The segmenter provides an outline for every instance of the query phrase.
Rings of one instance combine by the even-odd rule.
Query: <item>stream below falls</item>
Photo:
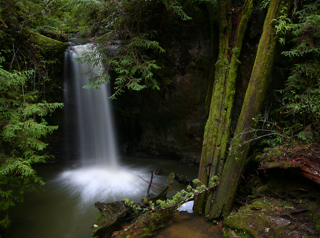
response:
[[[45,164],[37,167],[39,175],[43,177],[46,183],[42,192],[27,194],[26,198],[24,203],[19,203],[9,211],[13,222],[4,237],[5,238],[91,238],[91,228],[100,212],[94,206],[95,201],[108,202],[128,198],[134,201],[139,201],[145,194],[149,185],[138,176],[150,181],[150,170],[155,169],[162,168],[162,175],[154,176],[153,184],[160,186],[166,181],[168,173],[173,172],[180,174],[188,174],[192,179],[197,176],[198,169],[194,167],[179,164],[177,161],[163,159],[145,158],[136,158],[122,157],[122,162],[123,172],[119,172],[118,175],[112,174],[113,178],[111,181],[116,184],[112,191],[105,187],[106,179],[110,179],[106,169],[106,176],[93,168],[86,171],[74,161],[62,161],[52,164]],[[223,237],[221,227],[205,221],[203,218],[184,212],[180,212],[180,216],[175,216],[173,223],[166,228],[161,230],[155,237],[160,238],[168,237],[169,238],[219,238]],[[178,190],[185,187],[176,182],[173,186],[172,190]],[[85,180],[91,173],[95,173],[94,180]],[[157,189],[153,187],[151,192],[156,193]],[[122,179],[121,183],[116,182],[117,179]],[[174,195],[174,192],[170,192],[169,196]],[[117,191],[116,185],[120,189]],[[130,171],[129,175],[125,173]],[[82,185],[85,182],[87,186]]]

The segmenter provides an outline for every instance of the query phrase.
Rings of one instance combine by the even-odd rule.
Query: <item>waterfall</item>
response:
[[[110,167],[116,167],[118,163],[112,113],[109,96],[110,96],[110,91],[106,84],[100,85],[99,89],[84,89],[83,87],[88,84],[90,78],[97,76],[103,68],[102,64],[95,67],[87,63],[82,63],[74,59],[81,57],[83,53],[90,52],[92,49],[92,44],[84,45],[73,46],[66,52],[65,63],[65,83],[64,87],[66,93],[65,97],[66,111],[66,115],[70,118],[68,113],[73,105],[75,108],[77,125],[75,129],[77,136],[77,144],[79,148],[79,156],[82,164],[84,165],[88,164],[107,165]],[[74,91],[70,94],[69,89]]]
[[[66,146],[66,157],[72,160],[81,161],[77,166],[62,172],[57,179],[62,189],[66,189],[70,195],[80,198],[81,207],[84,204],[91,204],[97,201],[111,201],[138,196],[143,193],[146,186],[145,182],[140,177],[148,179],[150,172],[144,168],[129,167],[124,165],[119,165],[115,139],[111,105],[109,97],[109,90],[105,84],[100,85],[99,89],[84,89],[83,86],[89,83],[89,79],[99,74],[99,70],[103,70],[102,64],[98,67],[93,67],[89,64],[85,63],[81,63],[75,59],[81,57],[83,52],[90,52],[93,46],[90,44],[69,47],[65,54],[64,89],[65,115],[65,128],[67,141]]]

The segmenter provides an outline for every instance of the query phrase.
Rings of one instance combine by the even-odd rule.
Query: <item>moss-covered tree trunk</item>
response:
[[[271,76],[270,75],[272,71],[276,49],[277,39],[274,29],[271,23],[273,19],[277,18],[280,11],[281,0],[271,0],[269,6],[268,12],[264,23],[262,36],[261,36],[249,84],[246,93],[244,101],[233,139],[231,143],[230,149],[220,180],[220,184],[214,199],[213,198],[212,206],[209,210],[208,217],[210,219],[227,216],[231,210],[234,201],[234,197],[239,183],[241,174],[244,168],[250,144],[249,142],[252,138],[253,134],[248,132],[255,126],[254,118],[259,114]]]
[[[253,0],[245,0],[242,6],[233,6],[232,1],[219,0],[220,11],[219,24],[219,54],[215,66],[214,82],[211,99],[209,114],[205,129],[199,174],[200,181],[208,186],[210,182],[210,178],[221,173],[223,163],[225,159],[231,120],[231,113],[234,100],[236,78],[238,66],[240,62],[238,58],[240,54],[243,40],[248,21],[251,15],[253,4]],[[212,191],[198,197],[194,208],[197,213],[202,213],[205,206],[210,208],[210,203],[212,196]],[[206,207],[205,212],[209,210]]]

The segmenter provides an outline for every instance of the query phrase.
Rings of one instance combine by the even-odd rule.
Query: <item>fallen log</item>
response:
[[[137,203],[127,200],[110,203],[107,204],[98,202],[94,206],[99,209],[100,213],[97,219],[97,223],[93,225],[93,229],[92,236],[100,238],[119,238],[130,237],[141,238],[152,237],[155,231],[166,226],[177,210],[178,207],[184,203],[192,200],[197,196],[209,190],[214,189],[218,186],[218,181],[213,187],[207,188],[205,186],[200,188],[192,189],[192,191],[182,191],[176,195],[171,199],[166,199],[166,195],[174,181],[175,175],[173,172],[167,180],[162,189],[157,195],[152,196],[149,198],[144,198],[142,203]]]
[[[280,168],[292,171],[293,173],[297,173],[315,182],[320,185],[320,161],[315,160],[311,159],[301,158],[295,158],[297,159],[286,160],[282,160],[271,162],[264,163],[263,165],[258,168],[263,170],[268,169]]]
[[[133,211],[132,207],[126,205],[124,201],[115,201],[117,202],[109,203],[105,203],[97,202],[96,201],[95,206],[100,212],[100,214],[97,219],[97,223],[93,225],[94,229],[92,233],[92,236],[101,237],[110,237],[112,236],[107,236],[105,235],[110,235],[114,232],[123,228],[123,224],[127,219],[127,218],[132,216],[133,212]]]
[[[275,168],[288,170],[294,173],[299,174],[315,182],[320,185],[320,152],[318,147],[311,144],[307,145],[298,141],[294,141],[289,144],[280,145],[271,149],[270,149],[259,158],[260,164],[258,168],[262,170],[271,169],[275,169]]]
[[[114,237],[150,237],[156,229],[159,229],[166,225],[168,221],[172,218],[176,208],[166,209],[152,214],[154,208],[147,205],[151,202],[154,202],[158,200],[165,200],[168,192],[174,182],[175,173],[171,173],[163,187],[159,193],[155,195],[149,193],[147,198],[143,199],[143,203],[136,207],[135,203],[127,201],[118,201],[110,203],[95,202],[95,207],[99,209],[100,213],[97,219],[97,223],[93,225],[94,229],[92,233],[93,237],[105,238]]]
[[[157,230],[166,226],[167,224],[172,218],[176,210],[176,208],[169,208],[171,209],[167,209],[155,212],[150,211],[143,213],[132,223],[128,225],[123,227],[123,229],[113,233],[111,237],[124,238],[130,237],[141,238],[151,237],[154,233]]]

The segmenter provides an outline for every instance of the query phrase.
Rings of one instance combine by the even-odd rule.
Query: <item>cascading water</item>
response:
[[[88,203],[100,200],[107,200],[122,199],[136,194],[140,194],[145,188],[145,184],[138,176],[149,177],[148,171],[143,171],[125,167],[119,165],[113,126],[112,111],[110,107],[109,91],[105,84],[101,85],[99,89],[84,89],[83,86],[87,84],[89,79],[96,76],[102,68],[102,66],[94,67],[86,63],[81,63],[75,59],[81,57],[84,52],[89,52],[93,46],[90,44],[70,47],[66,53],[65,62],[65,81],[64,85],[65,95],[65,110],[67,129],[68,133],[75,134],[76,139],[75,143],[68,143],[66,151],[71,151],[76,147],[78,152],[76,155],[80,161],[80,167],[63,172],[59,178],[65,186],[74,194],[80,196],[82,202]],[[72,116],[74,113],[76,117]]]
[[[90,78],[95,77],[100,73],[99,70],[102,70],[102,65],[94,67],[87,63],[81,63],[75,60],[83,54],[91,51],[92,44],[74,46],[70,48],[66,56],[66,62],[70,63],[70,68],[71,72],[65,80],[65,88],[69,88],[69,85],[74,85],[74,92],[71,96],[66,94],[65,97],[70,102],[75,105],[78,122],[77,128],[78,134],[78,144],[80,148],[80,158],[83,165],[89,164],[90,165],[95,164],[100,165],[105,164],[110,167],[116,167],[118,163],[113,125],[112,111],[110,107],[109,90],[105,84],[101,85],[99,89],[91,90],[86,90],[82,88],[88,84]]]

